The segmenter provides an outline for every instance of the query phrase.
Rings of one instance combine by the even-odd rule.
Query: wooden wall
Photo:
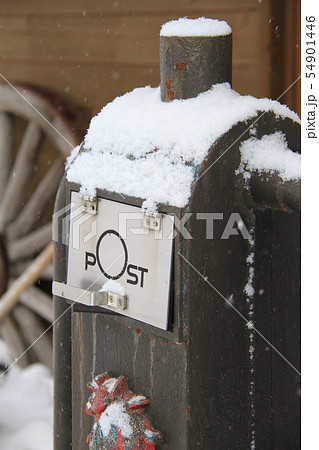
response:
[[[80,106],[86,106],[89,115],[97,113],[105,103],[133,88],[149,84],[155,86],[159,84],[159,32],[162,23],[183,16],[193,17],[204,16],[227,20],[233,30],[233,87],[241,93],[254,95],[259,97],[272,96],[272,73],[274,69],[272,62],[272,38],[274,31],[271,21],[272,7],[270,0],[89,0],[0,0],[0,72],[12,82],[26,82],[51,89],[62,94]]]
[[[271,91],[273,98],[277,98],[285,91],[290,88],[282,98],[281,101],[296,111],[300,116],[301,110],[301,97],[300,93],[301,81],[295,82],[299,77],[301,73],[301,56],[300,52],[301,44],[301,4],[300,0],[281,0],[279,1],[273,1],[271,7],[271,23],[272,27],[271,34],[271,65],[272,69],[271,76]]]

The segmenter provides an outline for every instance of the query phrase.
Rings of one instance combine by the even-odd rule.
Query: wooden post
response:
[[[162,101],[170,101],[176,99],[183,99],[195,97],[200,93],[209,90],[214,84],[226,82],[231,84],[232,80],[232,34],[221,36],[203,36],[205,37],[191,36],[182,37],[174,36],[170,37],[160,36],[160,57],[161,95]]]

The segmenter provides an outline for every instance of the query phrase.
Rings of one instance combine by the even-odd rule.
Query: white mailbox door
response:
[[[168,323],[170,287],[174,225],[174,215],[160,214],[159,230],[155,230],[145,227],[145,217],[143,212],[140,208],[105,199],[98,198],[97,205],[97,213],[93,215],[85,211],[82,200],[77,192],[72,192],[71,199],[69,248],[67,284],[73,287],[95,292],[99,291],[108,280],[112,280],[108,285],[114,286],[120,290],[124,290],[127,297],[127,308],[118,312],[124,315],[163,329],[167,329]],[[108,309],[114,309],[108,306],[102,306]],[[82,303],[81,298],[77,300]]]

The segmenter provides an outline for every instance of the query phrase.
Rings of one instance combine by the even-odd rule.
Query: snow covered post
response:
[[[231,33],[228,25],[211,19],[182,20],[162,26],[162,88],[138,88],[110,102],[92,120],[83,144],[73,152],[68,161],[65,178],[60,187],[55,208],[54,264],[55,272],[53,287],[57,321],[55,325],[55,375],[56,381],[55,448],[88,449],[84,441],[94,422],[85,413],[88,382],[99,373],[111,373],[115,380],[127,380],[133,392],[145,395],[149,403],[145,410],[155,428],[162,431],[167,449],[220,448],[240,449],[297,448],[299,440],[299,364],[300,303],[298,277],[299,238],[300,118],[279,102],[240,95],[230,87],[230,51]],[[117,440],[120,430],[116,426],[101,428],[103,444],[108,445],[113,432]],[[218,40],[224,46],[216,60],[211,49]],[[106,422],[110,425],[109,406],[104,404]],[[170,45],[176,46],[177,57],[171,53]],[[122,404],[124,415],[130,406]],[[201,53],[206,47],[208,56]]]
[[[200,93],[209,90],[214,84],[226,82],[231,84],[232,80],[232,34],[230,26],[224,21],[215,21],[214,25],[202,17],[195,22],[185,19],[166,23],[162,28],[160,36],[160,57],[161,95],[162,101],[171,101],[175,99],[185,99],[195,97]]]

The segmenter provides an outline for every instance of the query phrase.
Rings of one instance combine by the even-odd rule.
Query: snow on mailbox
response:
[[[58,321],[55,327],[56,394],[55,431],[56,449],[70,444],[75,448],[85,448],[86,436],[92,427],[89,417],[85,416],[86,384],[94,376],[107,371],[127,378],[135,393],[142,392],[150,401],[150,414],[155,427],[162,431],[168,448],[283,448],[298,441],[298,360],[299,350],[298,267],[300,192],[300,120],[296,114],[276,101],[240,95],[231,88],[232,33],[227,22],[201,18],[167,22],[161,29],[161,86],[137,88],[108,104],[93,118],[83,143],[71,153],[57,197],[54,218],[55,266],[54,296]],[[284,426],[287,432],[283,438],[280,431]]]

